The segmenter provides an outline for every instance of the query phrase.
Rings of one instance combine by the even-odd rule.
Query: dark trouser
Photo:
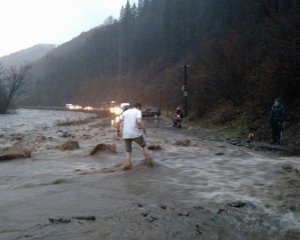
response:
[[[143,135],[140,136],[136,138],[128,139],[124,139],[125,145],[125,151],[131,153],[132,151],[132,144],[133,140],[135,142],[143,148],[146,147],[146,143],[144,139]]]
[[[271,123],[272,130],[272,134],[273,144],[280,144],[281,139],[282,125],[282,124],[278,122],[275,122]]]

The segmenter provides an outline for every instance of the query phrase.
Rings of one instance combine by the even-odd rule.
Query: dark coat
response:
[[[277,106],[273,105],[269,118],[269,122],[272,124],[273,123],[283,123],[283,122],[285,119],[286,115],[286,111],[283,105],[281,104],[280,104]]]
[[[184,116],[184,112],[180,109],[178,109],[177,108],[176,113],[178,116],[179,114],[182,119]]]

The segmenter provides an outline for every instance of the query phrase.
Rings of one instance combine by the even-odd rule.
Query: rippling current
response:
[[[61,128],[56,126],[57,122],[91,117],[91,115],[76,112],[37,110],[21,110],[14,114],[0,116],[0,142],[2,146],[12,145],[11,134],[31,134],[24,137],[23,142],[35,144],[35,150],[31,159],[0,162],[0,202],[5,208],[0,211],[0,228],[11,229],[14,221],[21,223],[27,220],[34,222],[50,213],[58,215],[63,208],[66,214],[76,211],[82,207],[95,210],[112,201],[121,206],[133,199],[139,199],[157,202],[168,202],[175,201],[194,206],[200,203],[204,205],[217,204],[224,204],[240,201],[248,203],[261,210],[263,217],[271,228],[280,228],[280,232],[292,229],[300,229],[300,158],[280,156],[269,152],[260,152],[230,145],[226,143],[203,140],[183,134],[180,130],[174,129],[168,126],[164,119],[159,119],[164,127],[157,128],[157,120],[145,119],[146,126],[149,130],[149,136],[145,138],[149,144],[157,144],[161,145],[161,150],[151,152],[157,166],[153,170],[141,171],[130,171],[126,173],[114,172],[113,167],[122,160],[124,151],[122,141],[114,140],[114,129],[110,126],[110,122],[97,126],[72,126]],[[54,145],[64,140],[60,137],[61,131],[66,131],[80,141],[80,149],[70,153],[57,151]],[[117,154],[103,153],[95,157],[87,156],[87,150],[99,142],[117,144]],[[137,165],[143,157],[142,152],[134,145],[133,164]],[[189,139],[191,143],[187,146],[175,144],[176,140]],[[42,134],[47,139],[42,142],[33,142]],[[32,216],[32,211],[36,208],[37,212],[36,216]],[[21,212],[16,206],[23,207]],[[62,185],[54,183],[62,181]],[[36,204],[32,205],[33,200]]]

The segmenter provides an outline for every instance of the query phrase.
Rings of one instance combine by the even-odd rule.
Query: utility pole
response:
[[[159,107],[161,111],[162,105],[162,85],[160,85],[159,88]]]
[[[180,67],[184,68],[184,83],[182,87],[183,94],[184,100],[184,108],[185,116],[189,115],[188,114],[188,98],[187,100],[188,95],[187,80],[188,76],[187,78],[187,68],[191,67],[189,66],[191,65],[184,65]]]

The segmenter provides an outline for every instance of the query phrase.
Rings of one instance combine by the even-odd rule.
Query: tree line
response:
[[[296,119],[299,113],[296,109],[300,102],[298,91],[300,87],[299,71],[300,35],[300,4],[297,0],[140,0],[137,5],[128,3],[121,9],[119,19],[108,18],[104,24],[84,35],[80,36],[74,40],[59,47],[33,65],[33,79],[29,88],[30,96],[25,100],[27,104],[60,105],[70,102],[97,104],[104,100],[116,100],[129,102],[138,100],[148,104],[162,104],[166,108],[171,108],[182,102],[183,70],[179,67],[184,64],[192,65],[188,72],[189,104],[196,115],[200,117],[221,104],[229,104],[238,109],[242,107],[259,113],[269,109],[274,97],[282,97],[290,108],[295,110],[291,117]]]

